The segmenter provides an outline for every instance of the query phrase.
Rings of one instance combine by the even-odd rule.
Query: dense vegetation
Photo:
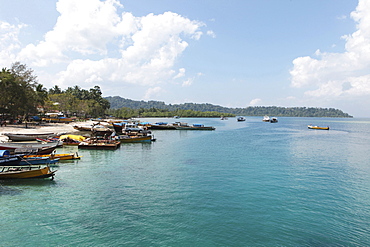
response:
[[[233,115],[250,116],[262,116],[266,115],[280,117],[280,116],[295,117],[353,117],[348,114],[340,110],[332,108],[295,107],[285,107],[267,106],[263,106],[240,108],[230,108],[209,104],[197,104],[193,103],[177,104],[166,104],[160,101],[136,101],[115,96],[116,97],[105,97],[110,103],[112,109],[118,109],[124,107],[133,109],[156,109],[157,113],[160,110],[176,111],[181,110],[190,110],[200,112],[217,112],[218,116],[228,113]],[[182,116],[181,114],[173,114],[175,115]]]
[[[77,86],[68,88],[63,91],[57,85],[49,91],[37,82],[37,77],[33,74],[33,70],[29,69],[24,65],[17,62],[12,65],[11,69],[3,68],[0,73],[0,109],[1,119],[9,119],[28,118],[29,116],[38,115],[48,112],[61,111],[71,116],[88,117],[95,117],[104,116],[105,110],[109,109],[110,105],[108,101],[102,97],[102,93],[98,85],[89,90],[84,90]]]
[[[106,110],[106,113],[111,116],[118,118],[122,118],[143,117],[172,117],[176,116],[187,117],[219,117],[222,115],[226,117],[231,117],[236,116],[233,114],[210,111],[202,112],[204,111],[184,110],[180,109],[172,111],[165,109],[152,108],[148,109],[142,108],[138,109],[134,109],[126,107],[122,107],[124,108]]]

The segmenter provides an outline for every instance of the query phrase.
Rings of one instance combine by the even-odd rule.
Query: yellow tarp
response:
[[[78,141],[84,141],[86,138],[82,136],[78,135],[63,135],[58,139],[62,140],[67,138],[72,139]]]

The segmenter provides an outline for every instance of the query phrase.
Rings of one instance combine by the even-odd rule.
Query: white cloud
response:
[[[179,73],[175,76],[172,78],[175,79],[180,78],[184,76],[185,76],[185,70],[186,72],[185,68],[180,68],[179,71]]]
[[[159,85],[171,83],[173,79],[185,76],[185,68],[175,68],[176,61],[186,49],[190,40],[198,40],[203,34],[202,29],[205,25],[201,22],[189,19],[173,12],[166,12],[158,15],[150,14],[140,17],[136,17],[131,13],[126,12],[120,13],[124,8],[118,0],[108,0],[104,1],[94,0],[58,0],[56,9],[60,14],[53,29],[46,33],[43,40],[30,44],[21,45],[18,40],[19,32],[22,26],[13,26],[9,24],[0,22],[1,28],[0,41],[8,40],[0,43],[0,61],[6,60],[21,61],[34,69],[42,80],[39,81],[49,87],[56,85],[63,87],[78,85],[82,87],[90,87],[99,82],[110,87],[119,94],[119,88],[126,84],[134,84],[155,88]],[[49,72],[52,65],[54,72]],[[148,94],[154,94],[151,90]],[[13,44],[13,48],[8,44]]]
[[[152,95],[156,95],[163,91],[162,88],[158,87],[153,87],[155,88],[151,88],[147,89],[147,90],[144,97],[145,100],[149,100],[154,96]]]
[[[251,100],[249,104],[251,106],[255,106],[259,104],[261,103],[259,102],[263,101],[259,98],[258,98]]]
[[[293,62],[294,67],[290,72],[292,78],[291,85],[296,88],[308,88],[305,94],[306,96],[335,98],[345,96],[370,95],[370,5],[370,1],[360,0],[356,10],[351,13],[351,16],[356,23],[357,30],[353,33],[342,37],[346,41],[345,48],[345,52],[341,53],[328,53],[317,50],[315,53],[316,59],[308,56],[296,58]],[[343,85],[348,85],[349,89]]]
[[[0,20],[0,64],[5,65],[7,65],[4,67],[10,67],[12,62],[15,62],[16,58],[16,54],[21,48],[21,44],[18,38],[21,29],[26,27],[26,25],[24,24],[13,25],[7,22],[3,21]]]
[[[187,80],[182,83],[182,87],[187,87],[192,85],[194,81],[194,78],[188,78]]]

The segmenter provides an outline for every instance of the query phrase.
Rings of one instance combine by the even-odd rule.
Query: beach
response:
[[[45,133],[53,133],[58,134],[69,133],[78,132],[72,126],[77,124],[75,123],[71,123],[67,124],[63,123],[44,123],[44,124],[27,126],[27,129],[25,125],[26,124],[14,125],[8,125],[4,127],[0,127],[0,142],[6,142],[8,141],[8,137],[2,134],[5,133],[16,133],[20,134],[24,133],[28,134]]]

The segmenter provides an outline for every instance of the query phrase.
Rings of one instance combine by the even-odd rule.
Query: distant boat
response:
[[[221,116],[220,120],[228,120],[228,118],[223,116]]]
[[[266,115],[266,116],[263,117],[262,121],[265,122],[270,122],[270,117]]]
[[[133,135],[135,136],[125,135],[119,135],[117,139],[119,141],[122,143],[128,143],[145,142],[150,142],[154,140],[151,135],[143,136]]]
[[[279,120],[275,117],[274,117],[270,119],[270,123],[277,123],[278,121]]]
[[[215,130],[215,128],[211,126],[205,126],[202,124],[197,124],[189,125],[185,123],[176,123],[179,125],[175,125],[176,130]]]
[[[237,120],[238,122],[245,121],[246,121],[246,118],[244,117],[238,117]]]
[[[325,130],[329,130],[329,126],[325,127],[316,126],[310,125],[308,125],[308,129],[314,129]]]

